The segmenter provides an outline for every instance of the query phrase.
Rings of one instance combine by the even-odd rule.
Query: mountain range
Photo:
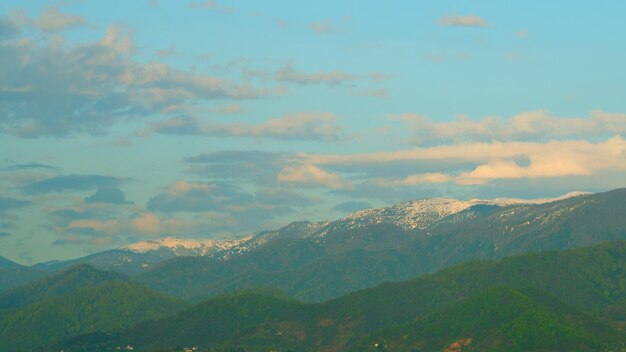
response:
[[[384,208],[363,210],[334,221],[310,222],[295,222],[277,230],[265,231],[233,240],[194,240],[167,238],[139,243],[73,260],[47,263],[27,267],[0,270],[22,271],[11,275],[14,279],[0,287],[6,289],[77,264],[88,264],[100,269],[120,272],[153,289],[185,299],[199,300],[253,286],[267,286],[278,287],[296,298],[307,301],[323,301],[384,282],[404,280],[468,260],[496,258],[540,250],[558,250],[592,245],[606,240],[626,240],[626,188],[598,194],[574,193],[554,199],[527,200],[513,199],[475,200],[462,201],[442,198],[411,201]]]
[[[0,270],[0,350],[23,351],[103,351],[133,348],[150,351],[184,351],[183,346],[207,348],[211,351],[345,351],[413,351],[540,351],[565,349],[571,351],[626,351],[626,189],[594,194],[573,194],[557,199],[526,201],[509,199],[460,201],[448,199],[417,200],[385,208],[364,210],[334,221],[292,223],[282,228],[226,241],[167,238],[145,242],[76,259],[39,264],[29,267],[2,260]]]
[[[162,262],[136,276],[136,280],[159,291],[188,299],[201,299],[251,286],[271,286],[280,288],[296,298],[307,301],[320,301],[333,298],[386,281],[401,281],[468,260],[497,258],[539,250],[557,250],[586,246],[608,240],[626,240],[626,189],[611,192],[575,196],[551,202],[536,203],[442,202],[412,202],[380,210],[360,212],[336,221],[319,223],[297,222],[275,231],[262,232],[246,242],[210,257],[181,257]],[[416,205],[429,204],[415,212]]]

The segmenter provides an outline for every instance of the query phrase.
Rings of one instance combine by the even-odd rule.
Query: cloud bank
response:
[[[111,26],[99,41],[80,44],[67,44],[57,36],[43,36],[37,40],[26,37],[18,37],[0,43],[0,101],[0,114],[4,117],[0,122],[0,131],[22,137],[63,136],[74,133],[104,134],[113,124],[126,119],[140,119],[157,115],[167,115],[183,106],[191,106],[210,101],[250,99],[272,95],[278,91],[272,89],[255,87],[248,83],[239,84],[222,78],[179,70],[158,62],[140,62],[134,59],[136,50],[131,32],[119,26]],[[37,25],[47,31],[54,31],[81,24],[80,18],[60,14],[56,8],[50,8],[36,21],[30,20],[30,26]],[[5,19],[0,25],[0,33],[8,33],[15,27]]]

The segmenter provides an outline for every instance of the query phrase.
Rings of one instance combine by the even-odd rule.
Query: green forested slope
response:
[[[71,293],[40,301],[12,311],[4,316],[0,322],[0,351],[16,351],[45,350],[54,342],[68,337],[92,332],[126,328],[134,325],[142,321],[163,317],[173,314],[183,308],[185,304],[141,286],[129,282],[115,281],[94,287],[80,289]]]
[[[618,331],[626,290],[626,242],[613,242],[593,247],[566,251],[531,254],[494,261],[482,261],[463,264],[407,282],[385,284],[323,303],[315,304],[281,303],[268,309],[253,308],[265,299],[242,296],[236,300],[222,298],[205,302],[175,317],[143,324],[112,336],[109,342],[135,345],[139,348],[162,348],[178,346],[229,347],[239,346],[249,350],[260,350],[264,348],[291,349],[297,351],[338,351],[365,346],[382,337],[388,337],[387,344],[401,346],[407,330],[431,331],[420,334],[409,334],[405,342],[427,350],[439,350],[460,339],[471,338],[477,350],[553,350],[558,344],[574,350],[602,350],[626,343],[626,335]],[[229,333],[211,334],[202,327],[226,326]],[[101,334],[80,339],[80,346],[90,346],[90,339],[104,339]],[[78,346],[69,341],[65,350]],[[239,307],[253,314],[240,314]],[[221,315],[215,312],[229,312]]]
[[[91,287],[110,281],[123,280],[124,276],[115,272],[98,270],[88,265],[83,264],[68,268],[60,272],[33,282],[4,291],[0,295],[0,308],[17,307],[25,305],[48,298],[50,298],[69,293],[82,288]]]
[[[477,293],[450,306],[437,311],[416,322],[379,331],[364,339],[352,350],[363,351],[383,349],[393,351],[441,351],[460,344],[464,351],[602,351],[618,347],[624,340],[619,333],[606,324],[579,312],[540,291],[532,289],[518,290],[505,287],[494,287]]]

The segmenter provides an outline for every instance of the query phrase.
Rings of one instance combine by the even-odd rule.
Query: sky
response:
[[[422,198],[447,197],[462,199],[507,197],[524,198],[552,197],[575,191],[599,192],[626,186],[626,6],[625,1],[459,1],[258,1],[74,0],[62,1],[0,1],[0,255],[23,264],[71,258],[165,236],[201,239],[226,239],[283,226],[293,221],[336,219],[354,211]]]

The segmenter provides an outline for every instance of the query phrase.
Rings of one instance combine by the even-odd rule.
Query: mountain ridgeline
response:
[[[418,201],[400,204],[389,208],[366,210],[336,221],[315,223],[305,222],[294,223],[279,230],[263,232],[249,240],[208,257],[180,257],[162,262],[137,275],[135,279],[148,287],[180,297],[197,300],[251,286],[271,286],[280,288],[296,298],[307,301],[323,301],[384,282],[405,280],[469,260],[502,258],[506,256],[544,250],[558,250],[587,246],[610,240],[626,240],[626,188],[604,193],[579,195],[551,202],[537,203],[526,203],[519,201],[458,201],[441,199]]]
[[[5,268],[17,268],[21,267],[21,265],[10,260],[6,258],[0,256],[0,269]]]

